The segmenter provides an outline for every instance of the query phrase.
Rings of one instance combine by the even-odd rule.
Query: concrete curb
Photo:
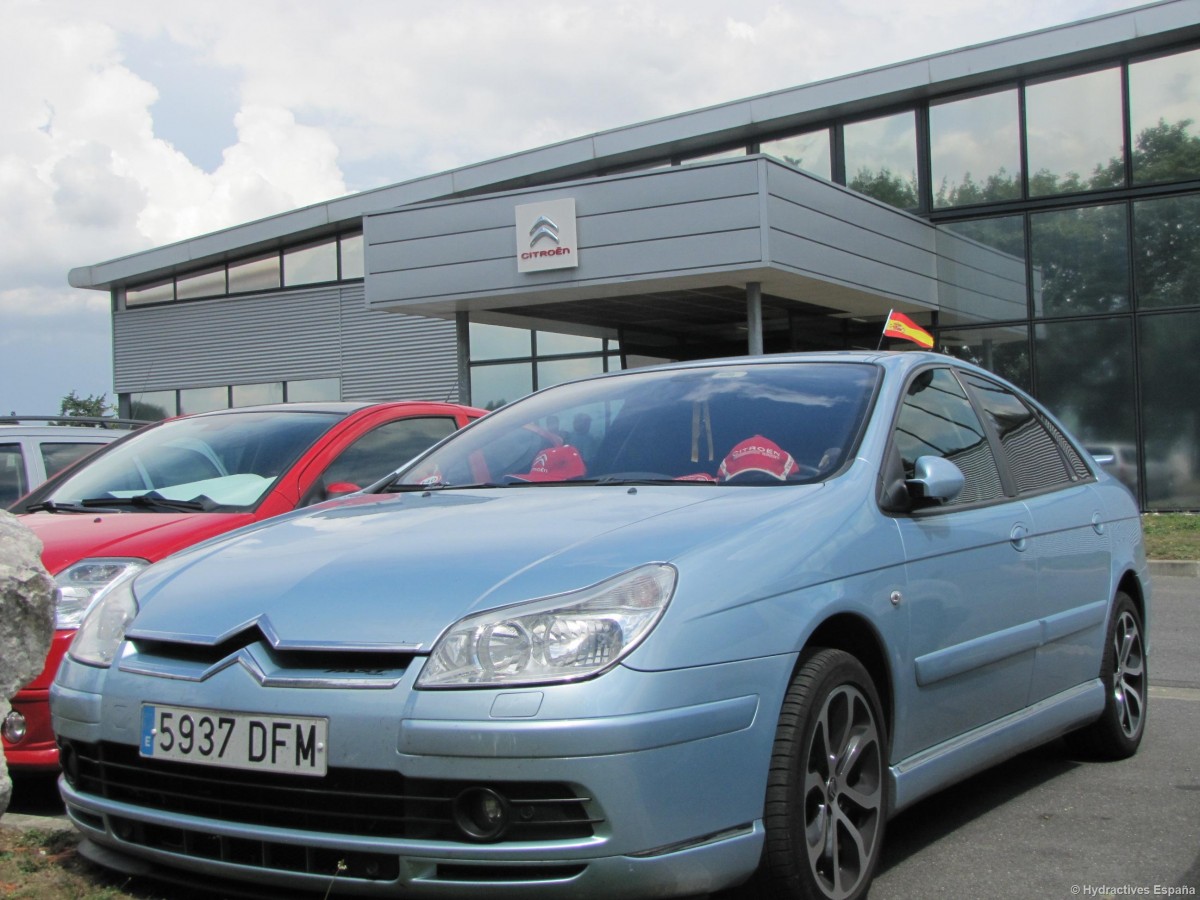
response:
[[[58,816],[43,816],[13,813],[7,812],[0,816],[0,827],[5,827],[27,829],[39,829],[45,831],[71,830],[74,826],[65,814]]]
[[[1178,560],[1149,560],[1149,573],[1154,577],[1195,577],[1200,576],[1200,561]]]

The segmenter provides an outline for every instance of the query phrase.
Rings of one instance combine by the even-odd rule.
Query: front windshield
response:
[[[126,501],[147,497],[173,502],[195,503],[198,509],[247,508],[257,504],[283,472],[289,468],[300,454],[344,416],[339,413],[279,410],[230,413],[177,419],[138,433],[82,467],[47,498],[55,504],[74,504],[97,500]]]
[[[578,482],[624,483],[661,481],[744,484],[818,481],[840,468],[856,442],[879,373],[864,363],[812,363],[726,364],[675,370],[648,370],[557,386],[497,410],[403,472],[395,486],[449,486]]]

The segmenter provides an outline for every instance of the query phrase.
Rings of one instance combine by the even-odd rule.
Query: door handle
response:
[[[1017,523],[1012,528],[1010,534],[1010,541],[1013,547],[1018,551],[1024,551],[1027,545],[1028,529],[1023,524]]]

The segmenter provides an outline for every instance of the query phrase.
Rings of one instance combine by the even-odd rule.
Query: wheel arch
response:
[[[1142,630],[1142,639],[1144,651],[1148,656],[1150,651],[1149,620],[1149,585],[1145,584],[1135,571],[1127,569],[1120,578],[1116,586],[1116,592],[1122,592],[1130,597],[1136,609],[1141,622]],[[1115,606],[1115,592],[1110,602],[1109,616]]]
[[[1146,621],[1146,610],[1145,606],[1146,600],[1142,584],[1133,571],[1127,569],[1121,577],[1117,585],[1117,590],[1128,594],[1133,602],[1143,623]]]
[[[889,748],[894,724],[894,694],[892,673],[883,641],[876,629],[864,618],[852,613],[840,613],[832,616],[821,623],[808,638],[797,660],[797,669],[802,665],[808,651],[820,648],[840,649],[854,656],[863,666],[871,677],[879,696],[887,730]]]

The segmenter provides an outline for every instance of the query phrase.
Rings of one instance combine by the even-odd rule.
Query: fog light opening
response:
[[[59,742],[59,761],[65,778],[68,784],[74,787],[78,779],[80,766],[78,757],[69,743]]]
[[[27,725],[25,717],[19,711],[12,710],[5,716],[1,732],[5,740],[11,744],[16,744],[23,740],[27,733]]]
[[[455,799],[453,807],[455,821],[459,829],[470,838],[480,841],[495,841],[500,839],[507,830],[512,818],[512,811],[508,800],[501,794],[489,788],[469,788],[461,792]]]

